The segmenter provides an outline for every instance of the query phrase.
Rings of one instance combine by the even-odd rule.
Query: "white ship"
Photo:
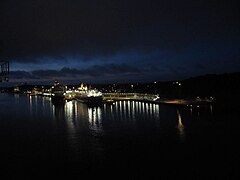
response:
[[[75,97],[77,101],[89,104],[93,104],[91,105],[102,103],[103,97],[102,93],[96,89],[88,89],[88,87],[83,85],[82,83],[81,85],[75,92]]]

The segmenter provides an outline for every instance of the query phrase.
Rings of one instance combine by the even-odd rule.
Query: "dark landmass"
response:
[[[164,98],[181,98],[212,97],[218,101],[223,102],[230,102],[234,103],[239,99],[240,95],[239,96],[240,88],[240,71],[235,73],[227,73],[218,75],[212,74],[202,76],[194,77],[187,79],[179,81],[178,80],[172,81],[163,81],[148,83],[119,84],[95,85],[95,87],[107,92],[107,91],[136,92],[141,93],[158,94]]]
[[[137,83],[115,84],[95,84],[87,85],[91,88],[96,88],[104,93],[105,92],[123,92],[127,93],[132,92],[139,93],[158,94],[161,98],[176,99],[188,99],[201,98],[212,97],[216,103],[225,107],[236,108],[240,98],[240,71],[235,73],[211,74],[196,77],[192,77],[188,79],[183,80],[167,81],[163,81],[144,83]],[[52,85],[37,85],[22,84],[18,85],[20,93],[35,88],[39,89],[43,88],[51,88]],[[16,86],[8,88],[1,88],[1,92],[13,92]],[[80,85],[66,85],[70,88],[75,87]]]

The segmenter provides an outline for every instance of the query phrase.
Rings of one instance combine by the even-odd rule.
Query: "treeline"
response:
[[[91,85],[106,92],[114,91],[121,92],[133,92],[144,93],[159,94],[166,97],[180,97],[184,98],[198,97],[196,96],[202,97],[211,96],[218,97],[222,97],[233,98],[239,96],[240,90],[240,73],[227,73],[218,75],[214,74],[207,75],[195,77],[179,81],[178,80],[174,81],[163,81],[147,83],[137,83],[115,84],[105,84]]]

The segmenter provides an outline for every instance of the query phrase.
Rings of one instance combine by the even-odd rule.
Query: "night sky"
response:
[[[56,79],[65,83],[77,83],[81,82],[92,83],[103,83],[112,82],[116,83],[135,82],[147,82],[182,79],[205,74],[236,72],[240,70],[240,6],[237,4],[238,0],[163,0],[0,0],[0,19],[1,23],[0,44],[0,60],[10,60],[11,72],[9,82],[52,82]]]

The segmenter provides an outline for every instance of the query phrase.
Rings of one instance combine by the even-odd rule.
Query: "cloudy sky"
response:
[[[181,79],[199,75],[216,73],[235,72],[240,70],[240,9],[236,0],[149,0],[18,0],[0,0],[0,19],[1,23],[0,44],[0,60],[10,60],[10,82],[51,82],[56,79],[64,82],[75,83],[82,82],[91,83],[122,82],[140,82]]]

